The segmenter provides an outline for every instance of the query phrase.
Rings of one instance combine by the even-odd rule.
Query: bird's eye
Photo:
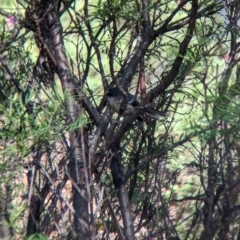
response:
[[[108,97],[112,96],[112,90],[110,89],[109,91],[108,89],[107,96],[110,96]]]

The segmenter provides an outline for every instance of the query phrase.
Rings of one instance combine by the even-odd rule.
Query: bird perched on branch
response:
[[[108,93],[107,94],[108,101],[110,106],[113,111],[119,113],[123,113],[125,116],[133,113],[134,110],[139,109],[140,109],[142,113],[146,114],[149,117],[153,119],[158,120],[163,118],[167,115],[166,114],[157,110],[153,109],[154,108],[144,106],[136,100],[134,96],[128,93],[127,93],[126,97],[121,91],[121,90],[116,87],[109,89]]]

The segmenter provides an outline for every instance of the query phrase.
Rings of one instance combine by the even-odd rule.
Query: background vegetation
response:
[[[59,1],[43,0],[2,1],[0,11],[0,187],[0,239],[7,239],[218,239],[240,239],[239,223],[240,209],[239,201],[240,179],[240,118],[240,74],[239,56],[240,48],[240,2],[236,0],[150,0]],[[143,103],[166,113],[168,117],[160,121],[152,120],[143,115],[143,122],[136,121],[140,111],[133,111],[132,115],[124,118],[109,109],[106,96],[108,90],[113,85],[133,94]]]

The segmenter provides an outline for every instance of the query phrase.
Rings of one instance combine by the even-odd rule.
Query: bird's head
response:
[[[119,89],[115,87],[116,88],[110,88],[107,93],[107,97],[114,97],[118,95],[119,91]]]

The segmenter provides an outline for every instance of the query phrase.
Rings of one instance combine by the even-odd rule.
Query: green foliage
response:
[[[32,235],[26,239],[30,240],[47,240],[49,239],[45,236],[41,234],[34,234]]]

